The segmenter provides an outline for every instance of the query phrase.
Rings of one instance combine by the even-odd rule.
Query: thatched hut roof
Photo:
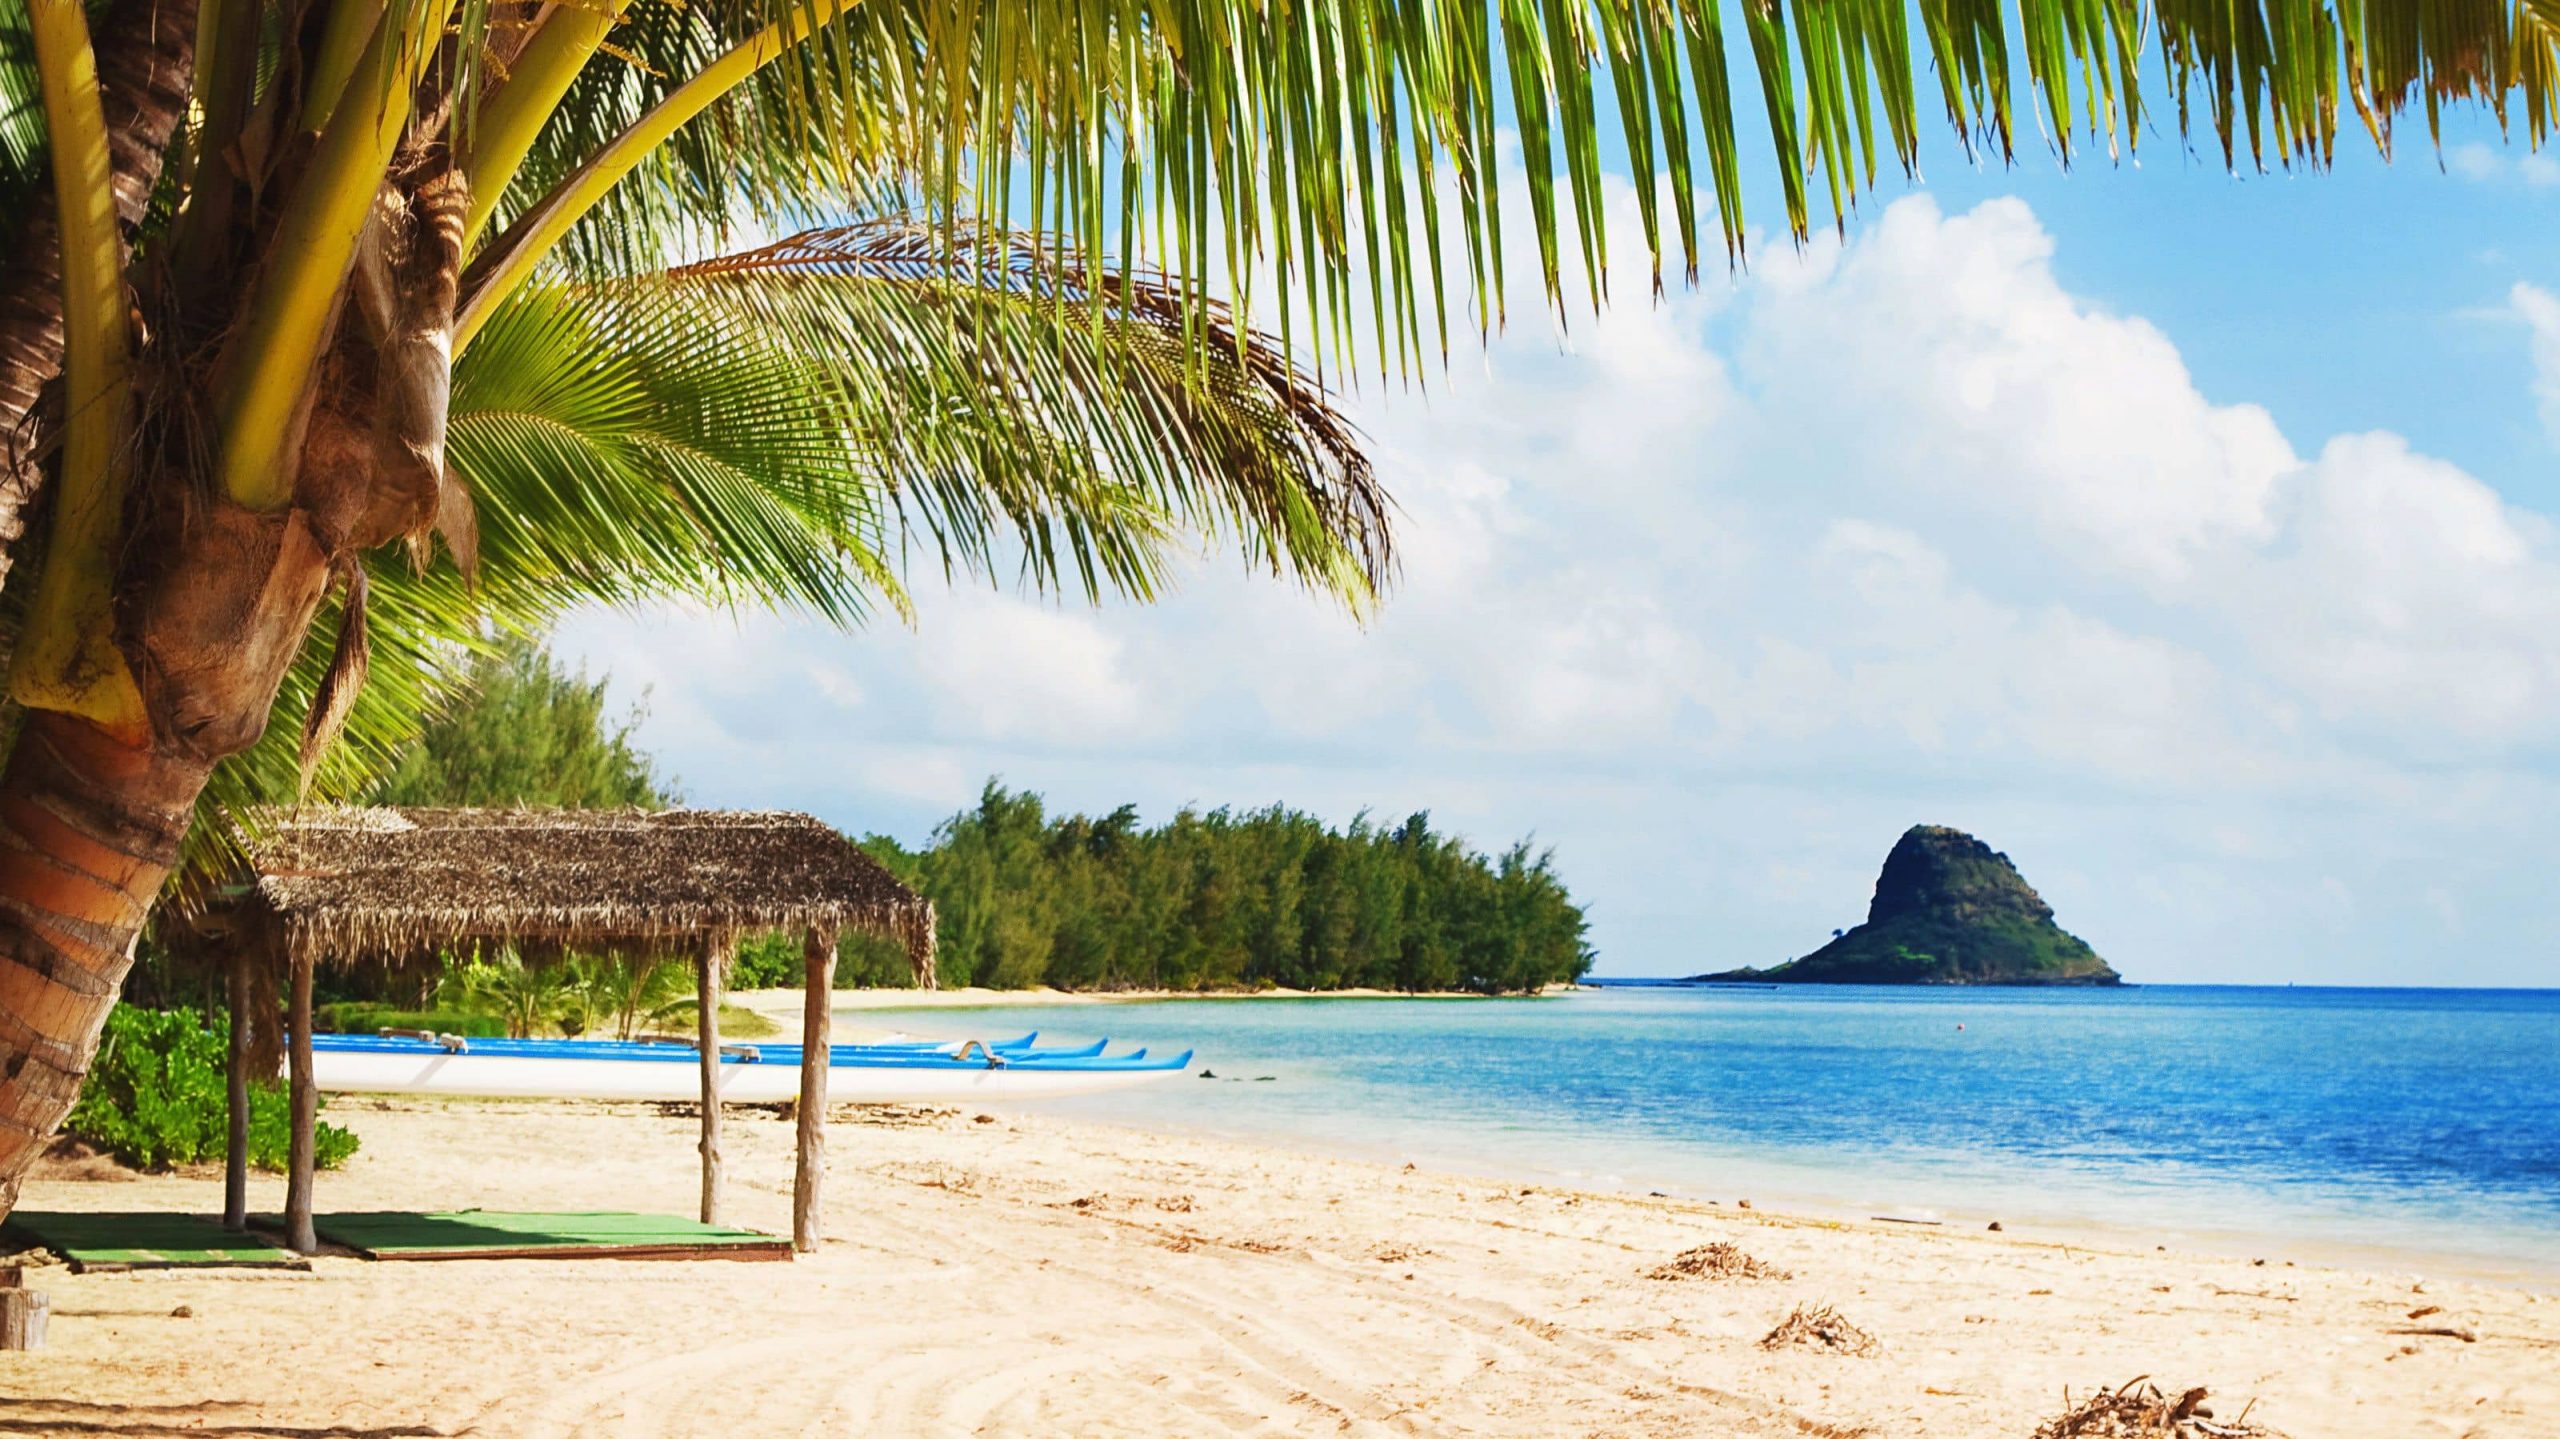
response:
[[[713,933],[808,928],[870,931],[903,941],[922,973],[928,973],[934,930],[932,906],[836,831],[808,815],[786,812],[325,808],[269,813],[241,837],[248,868],[239,903],[264,912],[287,950],[338,962],[411,956],[469,940],[592,945],[676,946]]]

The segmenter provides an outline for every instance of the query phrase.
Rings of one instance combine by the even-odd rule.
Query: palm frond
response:
[[[972,229],[965,259],[909,220],[885,220],[821,232],[640,281],[534,286],[503,308],[456,368],[447,457],[475,498],[480,543],[476,586],[444,564],[421,574],[384,557],[369,566],[371,666],[343,733],[308,785],[322,799],[361,795],[449,698],[470,654],[497,634],[537,631],[573,604],[674,599],[800,608],[842,625],[907,605],[901,556],[920,542],[951,572],[991,573],[1009,555],[1035,586],[1147,596],[1163,586],[1170,554],[1188,533],[1229,538],[1252,563],[1364,604],[1393,567],[1387,505],[1349,427],[1267,337],[1238,329],[1228,312],[1153,275],[1088,274],[1026,239]],[[239,816],[302,791],[295,736],[322,683],[339,615],[316,625],[259,745],[219,768],[204,803]],[[226,827],[198,825],[199,860],[217,859]]]
[[[836,623],[856,623],[878,602],[905,603],[894,576],[876,560],[884,533],[878,486],[854,483],[825,405],[797,384],[798,371],[759,337],[739,329],[685,328],[680,317],[650,311],[617,295],[553,286],[527,291],[501,313],[456,368],[448,440],[451,465],[476,498],[482,579],[492,587],[530,587],[613,604],[684,594],[719,603],[770,603],[811,610]]]
[[[46,167],[46,137],[30,19],[24,0],[0,0],[0,202],[12,218],[23,214],[44,179]]]
[[[1786,229],[1803,238],[1825,200],[1835,221],[1889,168],[1917,169],[1924,89],[1966,147],[2010,159],[2026,130],[2067,164],[2089,148],[2131,155],[2158,114],[2235,166],[2327,166],[2341,111],[2355,113],[2387,151],[2396,121],[2417,111],[2434,132],[2447,105],[2485,105],[2542,144],[2560,106],[2560,36],[2551,0],[2454,0],[2450,3],[2118,0],[1748,0],[1736,45],[1714,0],[1331,0],[1323,5],[1210,0],[1098,5],[1092,0],[858,0],[810,41],[686,130],[567,242],[583,257],[628,241],[635,216],[719,232],[745,212],[797,217],[819,196],[858,206],[895,183],[927,214],[967,213],[1056,236],[1090,270],[1163,268],[1182,286],[1223,275],[1279,318],[1286,344],[1345,363],[1350,335],[1374,332],[1382,367],[1420,359],[1427,325],[1446,333],[1453,268],[1480,327],[1501,322],[1502,135],[1517,137],[1545,298],[1565,303],[1567,246],[1581,250],[1597,301],[1606,251],[1601,153],[1612,140],[1673,198],[1667,211],[1638,183],[1639,229],[1657,281],[1667,260],[1692,272],[1710,249],[1696,213],[1708,199],[1728,259],[1739,256],[1747,226],[1737,109],[1766,108]],[[807,0],[702,7],[642,0],[626,29],[665,79],[601,56],[582,106],[564,109],[544,176],[555,180],[715,48],[810,8]]]
[[[572,274],[592,280],[657,272],[690,255],[736,243],[741,230],[764,235],[814,224],[854,203],[877,204],[892,193],[893,179],[877,170],[879,149],[853,139],[863,131],[860,92],[820,74],[814,54],[804,49],[761,71],[651,153],[564,242],[556,258]],[[559,104],[493,212],[501,229],[685,80],[754,32],[760,18],[749,9],[679,0],[636,0]]]
[[[1131,503],[1157,520],[1131,536],[1151,550],[1166,526],[1234,539],[1250,563],[1360,604],[1375,594],[1393,569],[1388,504],[1355,430],[1272,337],[1241,327],[1228,307],[1158,272],[1090,268],[1081,254],[979,225],[927,225],[902,215],[816,231],[672,272],[666,300],[777,339],[823,388],[858,463],[891,486],[902,519],[931,536],[948,569],[983,565],[989,535],[1006,531],[1048,584],[1069,561],[1087,592],[1149,593],[1157,565],[1090,521]]]

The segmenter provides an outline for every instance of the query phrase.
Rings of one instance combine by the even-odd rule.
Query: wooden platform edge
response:
[[[85,1261],[70,1255],[61,1256],[66,1267],[74,1275],[172,1270],[223,1269],[295,1272],[308,1272],[311,1266],[304,1257],[279,1250],[277,1259],[234,1259],[191,1261],[123,1261],[119,1260]]]
[[[789,1239],[778,1235],[721,1244],[698,1243],[535,1245],[516,1245],[466,1248],[372,1249],[334,1236],[327,1226],[327,1214],[318,1216],[317,1236],[324,1244],[366,1260],[378,1262],[417,1262],[480,1259],[610,1258],[660,1260],[695,1260],[786,1261],[794,1257]],[[251,1229],[272,1234],[281,1229],[281,1217],[273,1214],[253,1214],[247,1219]],[[308,1269],[307,1261],[295,1266]]]
[[[674,1244],[648,1245],[546,1245],[497,1248],[392,1250],[379,1251],[331,1240],[365,1259],[383,1262],[432,1262],[449,1260],[591,1258],[664,1261],[721,1260],[756,1262],[787,1261],[794,1257],[788,1240],[777,1238],[772,1241],[718,1245]]]
[[[56,1248],[52,1242],[20,1227],[13,1220],[0,1223],[0,1237],[56,1255],[72,1275],[109,1274],[154,1270],[225,1268],[309,1272],[308,1259],[270,1242],[268,1247],[274,1258],[174,1261],[83,1260],[70,1251]],[[256,1238],[264,1243],[267,1237],[259,1234]]]

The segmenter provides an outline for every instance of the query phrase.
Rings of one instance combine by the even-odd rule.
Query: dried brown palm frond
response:
[[[2195,1386],[2171,1397],[2143,1375],[2112,1389],[2102,1389],[2036,1430],[2032,1439],[2282,1439],[2275,1431],[2249,1423],[2246,1409],[2229,1423],[2218,1422],[2207,1402],[2207,1389]]]

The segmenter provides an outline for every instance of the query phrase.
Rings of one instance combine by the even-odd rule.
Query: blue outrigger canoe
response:
[[[614,1040],[462,1039],[451,1036],[314,1034],[314,1077],[321,1090],[511,1098],[696,1099],[700,1093],[698,1050],[691,1044]],[[1193,1052],[1152,1060],[1143,1048],[1112,1056],[1105,1041],[1079,1047],[1037,1047],[1037,1033],[1009,1041],[903,1041],[829,1047],[828,1098],[835,1102],[920,1102],[966,1098],[1040,1098],[1097,1092],[1186,1072]],[[723,1045],[717,1081],[722,1099],[743,1104],[797,1099],[802,1048],[798,1044]]]

